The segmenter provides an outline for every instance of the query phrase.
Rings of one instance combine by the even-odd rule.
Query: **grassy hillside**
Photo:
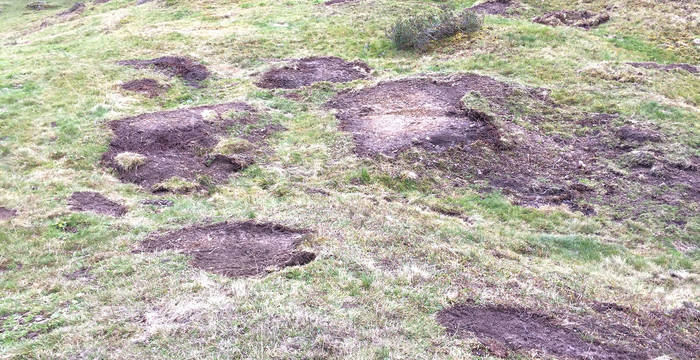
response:
[[[48,9],[32,11],[24,0],[0,0],[0,209],[0,284],[0,358],[111,358],[310,358],[407,359],[566,356],[544,348],[512,345],[495,337],[446,328],[439,314],[457,304],[514,309],[544,317],[559,329],[574,329],[581,339],[634,351],[647,347],[676,358],[690,358],[699,341],[700,271],[700,75],[689,71],[635,67],[632,62],[700,65],[700,5],[691,1],[623,0],[609,7],[607,1],[522,0],[505,15],[484,15],[482,28],[472,35],[460,34],[433,42],[426,51],[398,51],[386,34],[395,21],[447,5],[459,12],[477,1],[359,0],[329,5],[317,0],[175,0],[86,2],[83,10],[58,16],[73,5],[74,0],[50,0]],[[445,79],[467,73],[484,75],[517,90],[518,98],[486,97],[486,107],[502,141],[519,149],[475,145],[438,151],[411,145],[395,154],[362,153],[355,142],[370,131],[353,134],[338,115],[339,97],[403,78]],[[233,102],[251,107],[211,115],[247,125],[230,128],[228,147],[246,147],[245,163],[222,182],[199,176],[189,191],[164,192],[120,180],[120,174],[102,160],[115,136],[115,121],[143,114]],[[297,248],[317,255],[307,264],[249,276],[228,276],[193,266],[192,256],[174,250],[142,251],[142,244],[158,234],[227,221],[277,225],[306,234]],[[262,74],[293,59],[326,55],[368,64],[369,74],[348,82],[319,82],[293,90],[258,87]],[[552,190],[564,185],[585,189],[575,199],[532,201],[518,183],[529,160],[557,145],[556,156],[573,157],[556,172],[545,154],[529,181]],[[152,68],[119,65],[119,61],[181,55],[205,65],[211,75],[197,85]],[[561,8],[609,13],[611,20],[591,29],[534,23],[532,18]],[[70,201],[73,192],[94,191],[125,207],[123,216],[111,216],[76,210]],[[140,78],[155,79],[164,89],[154,97],[122,89],[121,84]],[[657,326],[692,345],[651,338]],[[624,127],[648,131],[640,142],[619,135]],[[602,150],[575,150],[591,138]],[[590,176],[591,160],[606,178]],[[587,125],[603,113],[605,123]],[[144,200],[169,200],[168,207]]]

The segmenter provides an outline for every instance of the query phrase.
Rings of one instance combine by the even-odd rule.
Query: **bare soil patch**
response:
[[[612,303],[603,303],[595,308],[598,314],[588,316],[561,314],[554,316],[546,316],[523,309],[502,306],[482,307],[469,304],[461,304],[441,311],[437,316],[438,322],[446,328],[449,333],[460,335],[473,334],[495,355],[505,357],[510,352],[536,351],[551,356],[579,359],[647,359],[669,354],[672,358],[690,359],[700,351],[698,332],[700,321],[695,308],[683,308],[668,314],[651,313],[647,314],[637,314],[625,307]]]
[[[258,275],[290,266],[305,265],[315,259],[315,254],[297,249],[309,231],[292,229],[283,226],[272,224],[262,224],[251,222],[225,222],[210,225],[194,226],[171,232],[153,235],[141,245],[138,251],[147,252],[157,252],[167,250],[175,250],[183,253],[191,257],[191,264],[198,268],[215,273],[231,277],[242,277]]]
[[[124,215],[128,210],[123,206],[111,200],[96,192],[76,192],[71,195],[68,201],[71,210],[83,212],[91,212],[99,214],[118,217]]]
[[[156,97],[160,95],[166,91],[170,87],[159,84],[157,80],[151,79],[146,78],[142,79],[134,80],[130,81],[121,85],[122,89],[130,91],[143,93],[147,96],[151,98]]]
[[[164,73],[169,76],[176,76],[182,78],[189,86],[199,87],[204,80],[209,77],[210,73],[205,66],[189,58],[176,56],[166,56],[148,60],[124,60],[117,63],[121,65],[137,68],[152,68]]]
[[[640,68],[662,70],[666,71],[677,70],[683,70],[694,74],[699,72],[698,67],[688,64],[683,63],[673,64],[662,64],[651,62],[631,62],[627,64],[629,65]]]
[[[270,133],[280,129],[275,126],[264,126],[253,129],[239,136],[256,146],[231,155],[217,154],[212,151],[222,137],[227,136],[227,130],[234,127],[242,128],[259,125],[253,108],[244,103],[227,103],[223,104],[146,114],[114,121],[110,125],[114,133],[108,152],[104,154],[102,160],[105,165],[114,169],[120,180],[137,184],[155,191],[179,191],[159,186],[164,182],[174,178],[195,182],[200,186],[202,182],[215,184],[225,181],[231,173],[238,171],[253,162],[257,147]],[[124,153],[134,154],[140,157],[140,161],[132,166],[126,166],[120,162],[119,156]]]
[[[77,2],[68,9],[64,11],[59,13],[58,16],[67,16],[69,15],[82,13],[85,9],[86,7],[84,3],[82,2]]]
[[[661,133],[641,127],[625,126],[618,128],[612,125],[615,115],[565,112],[550,100],[546,90],[509,84],[484,76],[472,74],[461,74],[452,76],[413,78],[383,82],[368,88],[341,92],[325,105],[335,110],[341,129],[352,133],[356,145],[355,150],[361,156],[387,155],[395,161],[410,164],[421,163],[427,168],[440,170],[444,178],[453,179],[456,184],[476,184],[487,191],[498,190],[515,198],[518,203],[536,206],[547,204],[565,204],[586,214],[595,214],[595,209],[588,202],[624,207],[632,218],[650,209],[640,209],[639,202],[642,198],[648,205],[661,204],[682,205],[690,199],[700,203],[700,178],[697,164],[676,164],[664,158],[663,153],[650,153],[639,148],[644,145],[662,142]],[[538,126],[550,122],[571,127],[567,132],[580,135],[568,137],[546,135]],[[611,159],[616,161],[626,170],[622,171],[610,166]],[[659,186],[669,190],[659,196]],[[405,151],[416,147],[425,151]]]
[[[578,10],[562,10],[546,13],[533,19],[534,22],[546,25],[555,26],[570,26],[579,27],[587,29],[600,25],[610,20],[609,14],[605,12],[600,13],[596,13],[586,10],[582,11]]]
[[[515,3],[511,0],[491,0],[473,6],[469,9],[478,14],[482,14],[497,15],[503,16],[507,15],[508,11]]]
[[[16,216],[17,212],[16,210],[10,209],[4,207],[0,207],[0,220],[7,220],[12,218]]]
[[[311,57],[303,59],[295,60],[280,68],[271,69],[263,74],[257,85],[263,88],[275,88],[292,89],[310,85],[314,83],[323,81],[334,82],[347,82],[368,77],[371,70],[369,66],[363,62],[359,61],[349,62],[343,59],[336,57]]]
[[[338,4],[340,4],[352,2],[356,2],[359,0],[329,0],[324,3],[324,5],[328,6]]]

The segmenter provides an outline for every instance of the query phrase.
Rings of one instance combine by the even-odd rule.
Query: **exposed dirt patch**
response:
[[[519,203],[537,206],[547,204],[568,204],[572,209],[593,215],[596,211],[588,202],[624,207],[631,217],[650,210],[638,207],[641,198],[649,205],[660,204],[683,205],[690,199],[700,203],[700,179],[695,158],[688,163],[677,164],[665,158],[661,152],[655,153],[643,150],[649,144],[662,143],[661,133],[641,127],[625,126],[617,128],[612,124],[617,116],[604,114],[569,113],[553,103],[545,90],[504,83],[486,76],[464,74],[446,77],[414,78],[384,82],[372,87],[342,92],[325,105],[337,111],[341,129],[352,133],[356,144],[355,151],[362,156],[387,155],[397,161],[409,164],[421,163],[431,169],[440,169],[443,178],[454,179],[457,184],[480,184],[486,191],[497,190],[514,197]],[[569,126],[568,133],[581,135],[567,137],[547,135],[538,126],[549,122]],[[621,170],[610,165],[613,160],[626,170]],[[405,151],[410,148],[421,148],[428,152]],[[662,196],[658,191],[659,186],[668,189]]]
[[[148,60],[124,60],[117,63],[124,66],[130,66],[136,68],[153,68],[170,76],[176,76],[182,78],[188,85],[198,87],[202,81],[209,77],[210,73],[205,66],[189,58],[174,56],[166,56]]]
[[[692,358],[700,348],[697,344],[697,339],[690,339],[680,333],[669,317],[664,320],[657,316],[652,319],[626,315],[622,311],[627,308],[616,306],[605,306],[605,316],[600,318],[589,318],[561,315],[565,319],[560,319],[545,316],[522,309],[499,306],[489,307],[482,307],[469,304],[461,304],[441,311],[437,316],[438,322],[446,328],[449,333],[460,335],[474,334],[494,355],[505,357],[511,352],[527,352],[534,351],[550,356],[580,359],[645,359],[665,355],[670,355],[680,358]],[[692,320],[678,318],[674,321],[692,322]],[[688,330],[697,329],[696,324]],[[567,326],[559,325],[566,322]]]
[[[0,221],[3,220],[7,220],[12,218],[16,216],[17,212],[16,210],[10,209],[4,207],[0,207]]]
[[[156,191],[180,191],[175,188],[158,185],[175,178],[205,186],[209,183],[220,183],[226,180],[231,173],[238,171],[252,163],[260,144],[271,132],[279,130],[279,126],[263,126],[259,124],[258,119],[253,108],[243,103],[227,103],[215,105],[146,114],[115,121],[110,124],[114,134],[108,152],[104,154],[102,160],[105,165],[116,170],[118,178],[126,182],[131,182]],[[213,149],[222,138],[228,136],[228,130],[234,131],[233,128],[238,128],[239,136],[254,146],[242,150],[235,154],[216,154]],[[123,153],[137,155],[138,161],[125,164],[120,157]],[[184,192],[194,188],[182,188]]]
[[[262,78],[258,81],[257,86],[264,88],[277,88],[292,89],[310,85],[314,83],[323,81],[334,82],[347,82],[368,77],[371,70],[368,65],[360,61],[349,62],[337,57],[311,57],[292,61],[288,64],[280,68],[271,69],[263,74]]]
[[[291,229],[283,226],[271,224],[260,224],[252,222],[225,222],[211,225],[194,226],[163,234],[153,235],[143,243],[138,251],[153,252],[168,250],[174,250],[179,251],[191,257],[192,266],[215,273],[231,277],[244,277],[267,273],[284,267],[304,265],[315,259],[315,254],[310,252],[298,250],[297,248],[309,231]]]
[[[44,10],[56,7],[55,5],[52,5],[46,2],[47,1],[43,1],[39,0],[41,1],[33,1],[26,5],[26,8],[31,10],[38,11]]]
[[[66,279],[74,281],[74,280],[83,279],[93,279],[94,277],[90,272],[88,268],[82,268],[72,272],[63,274],[63,275]]]
[[[68,9],[64,11],[59,13],[58,16],[67,16],[69,15],[82,13],[85,9],[86,7],[84,3],[80,2],[77,2]]]
[[[329,0],[324,3],[324,5],[328,6],[331,5],[347,3],[356,2],[360,0]]]
[[[497,15],[503,16],[508,14],[508,10],[515,4],[512,0],[491,0],[473,6],[469,9],[478,14],[482,14]]]
[[[127,212],[127,208],[115,202],[108,199],[99,193],[93,192],[74,192],[68,201],[71,210],[83,212],[91,212],[104,215],[108,215],[117,217],[123,215]]]
[[[694,74],[699,72],[698,67],[688,64],[683,63],[675,64],[662,64],[651,62],[631,62],[627,64],[629,65],[640,68],[650,69],[654,69],[667,71],[676,70],[683,70]]]
[[[168,90],[169,86],[162,85],[155,80],[146,78],[145,79],[133,80],[128,82],[121,85],[121,88],[125,90],[143,93],[147,96],[151,98],[156,97]]]
[[[533,19],[534,22],[546,25],[555,26],[570,26],[579,27],[587,29],[600,25],[610,20],[609,14],[605,12],[600,13],[596,13],[585,10],[584,11],[574,10],[562,10],[546,13]]]

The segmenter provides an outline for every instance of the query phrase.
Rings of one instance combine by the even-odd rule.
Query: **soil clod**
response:
[[[638,68],[653,69],[666,71],[677,70],[683,70],[694,74],[700,72],[698,67],[688,64],[683,63],[673,64],[662,64],[651,62],[631,62],[627,64]]]
[[[473,6],[469,9],[473,12],[479,14],[499,15],[502,16],[507,15],[509,8],[514,5],[513,0],[490,0]]]
[[[99,214],[118,217],[123,215],[127,212],[127,208],[115,202],[108,199],[99,193],[93,192],[74,192],[71,196],[67,203],[70,205],[71,210],[83,212],[91,212]]]
[[[617,132],[618,137],[622,140],[628,141],[641,142],[660,142],[662,138],[661,134],[655,131],[638,128],[631,126],[622,126]]]
[[[115,169],[120,180],[137,184],[155,191],[185,192],[225,181],[231,173],[238,171],[252,163],[256,150],[256,144],[280,127],[270,126],[255,128],[258,124],[252,107],[242,103],[226,103],[222,104],[146,114],[115,121],[110,124],[114,134],[108,152],[103,155],[103,164]],[[252,145],[244,148],[239,147],[237,153],[223,154],[215,154],[215,148],[227,134],[227,130],[234,126],[242,127],[250,125],[253,130],[248,131],[240,141]]]
[[[147,96],[151,98],[157,97],[166,91],[170,87],[159,84],[157,80],[145,78],[147,79],[132,80],[128,82],[121,85],[121,88],[125,90],[143,93]]]
[[[13,209],[9,209],[4,207],[0,207],[0,221],[10,219],[16,216],[17,212],[17,211]]]
[[[533,21],[541,24],[553,26],[570,26],[579,27],[587,29],[600,25],[610,20],[609,14],[605,12],[600,13],[596,13],[586,10],[582,11],[576,10],[562,10],[547,13],[534,18]]]
[[[337,57],[311,57],[292,61],[288,64],[280,68],[272,69],[263,74],[262,78],[258,81],[257,86],[264,88],[275,88],[292,89],[310,85],[314,83],[323,81],[334,82],[347,82],[368,77],[371,70],[369,66],[363,62],[359,61],[349,62]]]
[[[170,76],[176,76],[182,78],[189,86],[199,87],[201,82],[208,78],[210,73],[205,66],[191,59],[177,56],[166,56],[148,60],[124,60],[117,63],[124,66],[130,66],[136,68],[153,68]]]
[[[195,267],[219,274],[231,277],[244,277],[257,275],[280,269],[284,267],[304,265],[314,260],[316,255],[310,252],[297,250],[297,248],[307,235],[308,231],[291,229],[283,226],[271,224],[262,224],[251,222],[225,222],[210,225],[194,226],[163,234],[153,235],[141,245],[139,251],[148,252],[157,252],[167,250],[173,250],[181,252],[191,257],[191,264]]]

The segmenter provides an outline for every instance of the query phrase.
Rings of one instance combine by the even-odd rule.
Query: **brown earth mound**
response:
[[[263,74],[262,78],[258,81],[257,86],[264,88],[275,88],[292,89],[310,85],[314,83],[323,81],[334,82],[347,82],[359,79],[367,78],[371,70],[368,65],[360,61],[349,62],[337,57],[311,57],[293,61],[283,67],[269,70]]]
[[[127,211],[125,207],[115,202],[108,199],[99,193],[93,192],[74,192],[68,201],[71,210],[83,212],[91,212],[104,215],[114,216],[116,217],[124,215]]]
[[[170,87],[161,85],[156,80],[147,78],[145,79],[133,80],[128,82],[121,85],[121,88],[125,90],[144,93],[151,98],[156,97],[160,95],[166,91]]]
[[[692,65],[683,63],[675,64],[660,64],[652,62],[631,62],[627,64],[635,67],[649,69],[655,69],[667,71],[676,70],[684,70],[691,73],[698,73],[699,71],[697,67]]]
[[[16,210],[10,209],[4,207],[0,207],[0,220],[7,220],[12,218],[16,216],[17,212]]]
[[[547,13],[543,15],[534,18],[533,21],[541,24],[553,26],[573,26],[588,29],[604,23],[610,20],[609,14],[605,13],[595,13],[588,11],[564,10]]]
[[[173,56],[168,56],[147,60],[127,60],[118,62],[119,65],[130,66],[136,68],[153,68],[164,73],[169,76],[176,76],[182,78],[188,85],[198,87],[210,74],[207,68],[199,63],[189,58]]]
[[[501,16],[506,15],[508,10],[513,4],[513,0],[491,0],[473,6],[469,9],[478,14],[501,15]]]
[[[85,4],[81,2],[77,2],[67,10],[62,12],[57,15],[60,16],[65,16],[73,14],[77,14],[83,12],[86,8]]]
[[[696,164],[680,165],[664,159],[661,153],[655,154],[637,149],[642,145],[661,141],[661,134],[640,128],[623,127],[618,130],[610,123],[617,117],[604,114],[566,113],[549,100],[546,90],[507,84],[485,76],[470,73],[446,77],[414,78],[384,82],[368,88],[341,92],[325,105],[335,110],[341,129],[352,133],[356,145],[355,150],[361,156],[387,155],[411,164],[420,163],[431,169],[439,169],[444,177],[461,184],[467,183],[481,185],[488,191],[496,189],[515,197],[517,202],[530,205],[565,204],[590,215],[595,211],[581,200],[624,207],[633,212],[630,216],[648,211],[636,205],[641,198],[655,204],[681,205],[689,199],[700,202],[700,180]],[[559,126],[578,123],[571,116],[580,119],[581,127],[572,127],[569,133],[580,132],[581,136],[548,136],[537,128],[540,123],[555,122]],[[615,160],[628,169],[623,172],[610,166],[610,160]],[[427,153],[404,151],[413,147],[423,148]],[[657,191],[660,186],[669,189],[661,197]],[[588,186],[587,181],[598,186]]]
[[[175,250],[183,253],[191,257],[191,264],[195,267],[219,274],[231,277],[244,277],[267,273],[284,267],[304,265],[316,259],[314,253],[298,250],[297,248],[309,231],[291,229],[283,226],[270,224],[260,224],[252,222],[225,222],[216,224],[203,226],[194,226],[171,232],[152,236],[144,242],[138,251],[149,252],[155,252],[167,250]]]
[[[228,128],[234,126],[240,127],[257,125],[257,118],[253,115],[254,109],[244,103],[227,103],[179,110],[146,114],[115,121],[110,124],[114,134],[108,152],[103,155],[103,163],[117,171],[118,176],[122,181],[131,182],[156,191],[188,191],[194,189],[163,186],[162,183],[175,178],[190,181],[217,183],[225,181],[231,173],[238,171],[250,164],[255,150],[253,146],[243,149],[235,154],[217,154],[212,150],[220,140],[216,137],[226,135]],[[252,130],[241,136],[249,144],[258,143],[278,127],[268,126]],[[127,154],[136,160],[126,162],[120,159],[120,154]],[[239,112],[243,116],[234,118]]]
[[[470,304],[462,304],[442,310],[437,316],[437,321],[446,328],[449,334],[462,335],[473,334],[494,354],[501,357],[507,357],[509,352],[529,352],[534,351],[550,356],[578,359],[648,359],[664,355],[670,355],[674,358],[685,359],[693,358],[700,350],[697,333],[689,337],[682,333],[697,331],[700,324],[697,318],[693,319],[684,315],[690,312],[683,308],[676,314],[648,314],[650,317],[627,314],[627,308],[608,306],[601,310],[603,315],[585,317],[581,316],[560,314],[562,321],[522,309],[501,306],[481,307]],[[566,326],[558,325],[565,322]]]

